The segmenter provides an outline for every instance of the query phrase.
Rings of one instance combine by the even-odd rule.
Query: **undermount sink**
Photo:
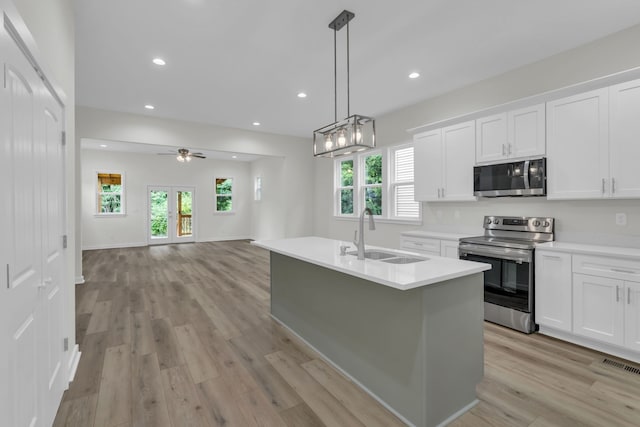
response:
[[[397,257],[380,260],[383,262],[395,264],[407,264],[420,262],[429,260],[427,259],[429,258],[413,257],[408,257],[402,256],[404,257]]]
[[[396,253],[377,250],[365,250],[365,259],[378,260],[384,262],[395,264],[406,264],[419,262],[428,260],[428,258],[417,257],[411,256],[406,256]],[[357,256],[357,251],[346,252],[349,255],[353,255]]]
[[[365,250],[365,258],[375,260],[383,260],[389,258],[396,257],[399,256],[395,253],[386,252],[377,250]],[[353,255],[357,256],[357,251],[350,251],[352,252],[347,252],[348,255]]]

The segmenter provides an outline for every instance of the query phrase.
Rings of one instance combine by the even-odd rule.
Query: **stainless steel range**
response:
[[[537,243],[554,241],[554,218],[485,216],[484,221],[485,235],[476,237],[464,238],[460,240],[459,251],[460,259],[482,262],[492,264],[492,269],[485,272],[484,281],[485,319],[529,334],[536,330],[534,315],[534,292],[535,288],[534,271],[534,251]]]

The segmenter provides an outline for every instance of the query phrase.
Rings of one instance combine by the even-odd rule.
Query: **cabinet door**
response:
[[[571,254],[552,252],[547,252],[537,249],[535,253],[535,322],[539,324],[568,332],[572,331],[572,273]]]
[[[594,199],[608,196],[608,89],[604,88],[547,103],[547,177],[548,199]]]
[[[440,255],[444,257],[459,259],[458,249],[459,241],[441,240],[441,248]]]
[[[541,156],[545,155],[545,144],[546,140],[545,129],[545,106],[543,103],[533,106],[512,111],[508,113],[507,121],[508,125],[508,132],[507,153],[510,158]]]
[[[415,197],[416,201],[438,201],[441,193],[443,169],[442,156],[442,144],[441,129],[414,135],[414,165]]]
[[[442,129],[443,152],[444,164],[443,194],[445,200],[453,201],[476,200],[473,194],[473,168],[475,160],[475,125],[474,121],[470,121],[447,127]]]
[[[625,293],[624,297],[625,313],[625,346],[634,351],[640,351],[640,283],[636,282],[625,282]]]
[[[624,282],[620,280],[602,277],[579,274],[573,274],[573,304],[574,312],[573,327],[574,333],[580,335],[611,344],[622,345],[624,341],[624,319],[623,304]]]
[[[491,162],[503,159],[507,157],[507,113],[501,113],[476,120],[476,133],[477,137],[475,146],[476,148],[476,163],[480,163]]]
[[[640,197],[640,175],[637,170],[640,157],[640,79],[610,87],[610,140],[609,145],[610,163],[610,191],[612,197],[623,198],[635,198]]]

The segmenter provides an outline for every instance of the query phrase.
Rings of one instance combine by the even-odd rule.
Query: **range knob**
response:
[[[534,219],[533,224],[535,227],[539,227],[541,223],[540,222],[539,220],[535,220]]]
[[[492,219],[491,218],[487,218],[486,222],[487,224],[491,224],[492,223]]]
[[[494,218],[493,223],[497,225],[497,223],[498,225],[500,221],[499,220],[499,219],[495,219]]]
[[[544,221],[543,226],[545,227],[549,227],[550,225],[551,224],[547,221]]]

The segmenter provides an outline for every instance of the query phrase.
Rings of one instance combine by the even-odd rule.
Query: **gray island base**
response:
[[[400,290],[271,251],[271,315],[322,354],[325,358],[408,424],[427,427],[445,425],[468,410],[477,402],[476,387],[483,377],[483,272],[477,273],[407,290]]]

